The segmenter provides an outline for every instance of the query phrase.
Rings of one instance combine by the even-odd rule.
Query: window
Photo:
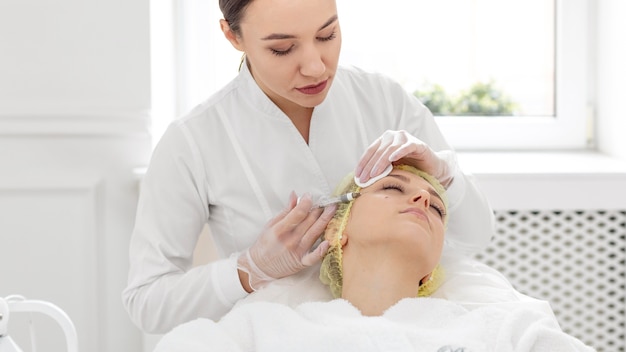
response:
[[[383,3],[373,0],[350,1],[337,0],[343,38],[341,62],[388,74],[432,108],[447,140],[458,150],[584,149],[588,141],[589,128],[588,97],[588,0],[395,0]],[[170,94],[170,111],[179,116],[225,84],[236,75],[240,54],[223,38],[218,21],[221,17],[217,1],[195,0],[172,0],[173,5],[163,10],[161,16],[172,20],[170,29],[175,33],[168,50],[175,53],[171,77],[175,77],[176,94]],[[154,72],[162,76],[167,71],[160,68]],[[168,99],[157,98],[161,104]]]

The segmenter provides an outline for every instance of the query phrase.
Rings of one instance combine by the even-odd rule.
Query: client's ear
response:
[[[347,231],[344,231],[340,236],[339,242],[342,247],[345,246],[348,241],[348,236]]]
[[[420,280],[419,285],[420,286],[421,286],[428,282],[430,279],[432,275],[432,271],[431,273],[427,274],[425,277]]]

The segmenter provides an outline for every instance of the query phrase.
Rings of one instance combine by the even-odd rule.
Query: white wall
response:
[[[626,161],[626,85],[626,41],[623,36],[626,32],[626,3],[622,0],[598,0],[597,5],[597,63],[596,67],[597,77],[597,114],[598,122],[597,126],[598,144],[599,150]]]
[[[100,1],[65,0],[54,1],[2,0],[0,4],[0,295],[23,294],[30,298],[49,300],[61,306],[76,322],[82,351],[141,351],[142,337],[129,320],[121,305],[120,293],[126,281],[128,239],[132,228],[136,196],[136,181],[131,169],[148,164],[151,147],[149,138],[150,76],[149,0],[135,1],[114,0]],[[599,150],[626,160],[626,112],[623,102],[626,81],[624,40],[626,9],[623,0],[598,0],[597,5],[597,128]]]
[[[141,351],[141,335],[130,321],[121,304],[121,291],[125,285],[128,265],[128,242],[134,218],[137,186],[133,168],[146,165],[151,149],[149,134],[150,85],[149,2],[116,0],[98,1],[69,0],[45,1],[1,0],[0,5],[0,295],[21,294],[28,298],[51,301],[67,312],[76,325],[81,351]],[[48,321],[38,320],[37,335],[47,341],[39,344],[49,351],[63,351],[63,345],[50,344],[62,332]],[[17,338],[26,337],[27,326],[9,326],[9,333]]]

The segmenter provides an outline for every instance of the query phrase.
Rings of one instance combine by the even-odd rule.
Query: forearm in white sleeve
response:
[[[200,317],[217,320],[229,311],[237,301],[247,295],[239,282],[236,264],[236,256],[193,268],[186,272],[181,272],[162,276],[148,284],[138,287],[131,287],[124,292],[124,297],[127,308],[133,322],[145,332],[150,333],[166,333],[178,325]]]

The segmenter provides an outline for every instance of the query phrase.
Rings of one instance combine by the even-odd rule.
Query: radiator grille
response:
[[[625,352],[626,341],[625,336],[625,303],[626,211],[583,210],[579,211],[496,211],[496,236],[485,251],[477,255],[477,259],[493,267],[503,273],[519,291],[533,297],[549,301],[564,331],[578,338],[601,352]]]

